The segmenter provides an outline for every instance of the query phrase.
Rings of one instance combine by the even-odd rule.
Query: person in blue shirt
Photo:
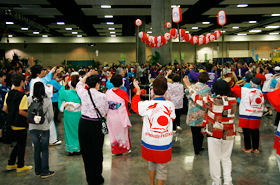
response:
[[[125,79],[127,78],[123,78],[124,82],[122,86],[121,85],[121,90],[125,90],[128,94],[129,96],[129,91],[130,87],[129,82]],[[106,83],[107,90],[114,88],[114,86],[110,81],[111,77],[112,77],[110,72],[109,77],[109,78]],[[114,74],[119,75],[120,75],[124,77],[123,69],[119,67],[119,68],[116,69],[116,73]]]
[[[57,123],[61,122],[58,118],[59,111],[58,102],[58,92],[62,86],[63,85],[61,85],[56,81],[57,75],[57,73],[54,73],[51,81],[51,84],[54,88],[53,97],[51,98],[52,100],[54,114],[54,118],[55,122],[59,122]]]

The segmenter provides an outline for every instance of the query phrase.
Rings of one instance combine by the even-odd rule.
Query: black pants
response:
[[[251,145],[251,141],[252,141],[253,149],[258,149],[259,145],[259,129],[255,129],[243,128],[244,142],[245,148],[248,149],[252,149]]]
[[[200,153],[199,152],[202,148],[203,141],[204,137],[202,133],[201,132],[202,127],[193,127],[191,126],[192,135],[193,141],[193,145],[195,153],[196,154]]]
[[[177,131],[176,130],[176,127],[179,126],[180,126],[180,118],[182,113],[182,109],[175,109],[176,118],[175,119],[173,122],[173,130]]]
[[[27,130],[25,129],[23,130],[13,130],[13,134],[16,142],[16,144],[13,149],[10,155],[10,159],[8,161],[8,165],[14,165],[16,162],[16,157],[18,161],[17,163],[17,167],[20,168],[24,166],[24,161],[25,151],[27,139]]]
[[[81,153],[83,158],[86,175],[86,178],[89,185],[98,185],[103,183],[104,181],[104,177],[103,179],[102,174],[103,150],[104,136],[101,130],[101,122],[99,121],[91,121],[81,118],[79,124],[79,140],[81,151]]]
[[[59,109],[58,106],[58,102],[52,102],[53,106],[54,116],[54,120],[58,120]]]
[[[277,112],[274,124],[277,128],[280,120],[280,112]]]

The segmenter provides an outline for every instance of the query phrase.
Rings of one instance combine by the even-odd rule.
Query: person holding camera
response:
[[[40,104],[42,104],[43,110],[43,114],[44,115],[38,116],[34,116],[34,123],[29,123],[29,131],[32,141],[34,145],[34,152],[35,172],[36,176],[41,176],[42,180],[43,179],[53,176],[55,172],[49,170],[49,149],[48,151],[50,132],[50,127],[49,125],[53,118],[52,100],[46,95],[45,91],[45,87],[43,83],[39,81],[35,83],[34,82],[33,95],[34,96],[29,96],[28,99],[28,103],[31,105],[32,102],[36,101]],[[44,119],[44,123],[40,123],[42,118],[42,121]],[[44,116],[44,118],[43,119],[42,116]]]

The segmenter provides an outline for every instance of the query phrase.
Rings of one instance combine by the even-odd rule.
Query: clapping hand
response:
[[[140,83],[134,79],[133,84],[137,91],[136,94],[139,95],[140,95],[140,88],[138,84]]]
[[[183,80],[183,81],[188,88],[191,86],[188,76],[186,75]]]

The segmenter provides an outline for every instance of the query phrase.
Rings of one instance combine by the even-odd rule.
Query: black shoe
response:
[[[200,151],[204,151],[204,147],[203,146],[200,150]]]
[[[75,154],[75,152],[69,152],[69,156],[74,156]]]
[[[42,180],[43,179],[51,177],[56,174],[55,173],[54,171],[51,171],[46,174],[42,175],[41,176]]]

